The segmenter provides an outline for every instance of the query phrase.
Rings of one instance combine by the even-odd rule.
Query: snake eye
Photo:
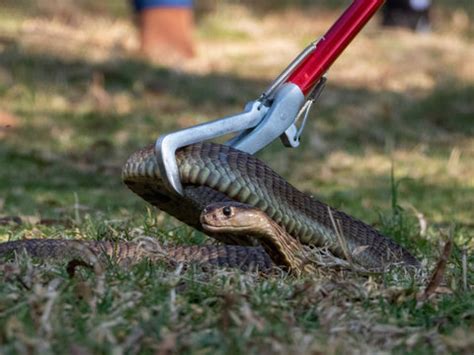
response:
[[[231,216],[232,212],[231,207],[227,206],[225,206],[222,210],[223,214],[228,217]]]

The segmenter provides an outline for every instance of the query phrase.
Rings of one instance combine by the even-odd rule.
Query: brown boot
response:
[[[172,64],[175,60],[190,58],[194,56],[193,34],[194,28],[193,12],[191,8],[181,7],[154,7],[143,9],[139,14],[139,22],[141,50],[147,57],[155,61]]]

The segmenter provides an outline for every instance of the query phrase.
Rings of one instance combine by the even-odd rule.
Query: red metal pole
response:
[[[366,24],[384,2],[384,0],[355,0],[345,11],[322,38],[318,43],[316,48],[310,56],[298,66],[286,81],[296,84],[306,96],[341,53]]]

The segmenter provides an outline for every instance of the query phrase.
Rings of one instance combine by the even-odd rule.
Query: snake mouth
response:
[[[235,233],[240,232],[244,232],[246,231],[248,226],[233,226],[229,225],[223,226],[218,226],[210,224],[205,223],[201,222],[202,226],[206,231],[218,233],[221,232]]]

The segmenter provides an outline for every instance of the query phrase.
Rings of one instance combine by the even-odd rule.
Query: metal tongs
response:
[[[160,136],[155,143],[155,152],[162,179],[167,188],[176,194],[183,195],[183,190],[175,156],[176,150],[181,147],[232,133],[236,133],[235,137],[224,143],[240,150],[253,154],[266,146],[279,136],[286,147],[297,147],[311,107],[314,101],[318,99],[325,85],[326,79],[325,74],[332,64],[379,8],[385,0],[355,0],[343,13],[323,37],[307,46],[274,81],[259,98],[246,104],[243,112]],[[298,127],[296,123],[303,117]]]

